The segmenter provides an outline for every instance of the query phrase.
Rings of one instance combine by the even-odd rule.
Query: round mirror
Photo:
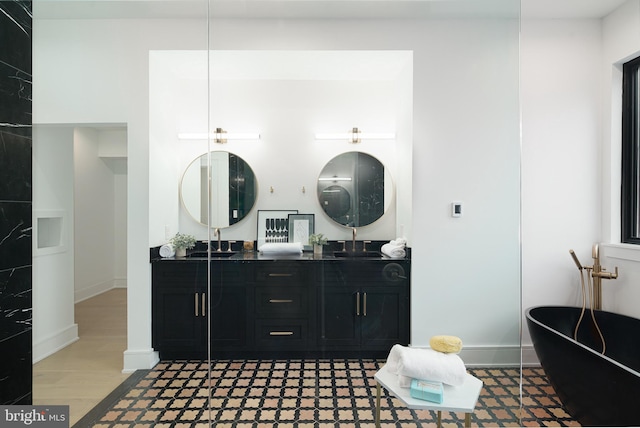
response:
[[[227,227],[240,221],[250,212],[256,200],[257,190],[255,175],[250,166],[240,157],[232,153],[220,151],[214,151],[210,152],[211,160],[211,187],[207,186],[208,176],[208,157],[206,153],[196,159],[188,166],[183,175],[180,187],[180,195],[183,205],[188,213],[199,223],[213,227]]]
[[[357,227],[369,225],[379,219],[384,213],[391,198],[390,194],[392,187],[390,177],[383,164],[371,155],[360,152],[347,152],[337,156],[325,165],[318,180],[317,192],[319,202],[323,210],[331,219],[344,226]]]

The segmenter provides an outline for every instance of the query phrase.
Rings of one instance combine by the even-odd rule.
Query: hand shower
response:
[[[579,261],[575,253],[571,248],[569,251],[577,267],[581,272],[583,268],[583,267]]]
[[[602,350],[601,352],[604,356],[606,349],[606,345],[605,340],[596,320],[594,310],[593,281],[591,277],[591,271],[595,268],[592,266],[583,267],[572,249],[570,249],[569,252],[580,272],[580,276],[582,292],[582,297],[583,301],[580,315],[574,330],[574,339],[577,343],[578,330],[583,319],[586,308],[586,302],[587,294],[589,294],[590,311],[593,323],[601,340],[602,346]],[[585,281],[583,271],[584,268],[587,272],[587,285],[585,288]],[[597,256],[597,250],[593,253]]]

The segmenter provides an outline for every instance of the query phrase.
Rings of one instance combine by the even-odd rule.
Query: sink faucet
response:
[[[217,250],[215,251],[220,252],[221,250],[221,235],[220,230],[219,228],[215,228],[214,231],[214,235],[217,236],[217,241],[218,243]]]
[[[352,252],[355,252],[356,250],[356,240],[357,230],[354,226],[354,228],[352,228]]]

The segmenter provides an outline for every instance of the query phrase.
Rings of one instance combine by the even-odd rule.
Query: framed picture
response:
[[[314,233],[314,214],[289,214],[288,218],[289,242],[300,242],[304,245],[304,250],[312,250],[312,245],[309,244],[309,236]]]
[[[284,243],[289,242],[289,214],[297,214],[298,210],[258,210],[257,231],[257,250],[260,250],[261,246],[266,243]]]

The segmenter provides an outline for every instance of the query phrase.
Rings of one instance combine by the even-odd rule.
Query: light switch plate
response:
[[[458,201],[455,201],[451,203],[451,216],[455,218],[463,216],[462,215],[462,202]]]

